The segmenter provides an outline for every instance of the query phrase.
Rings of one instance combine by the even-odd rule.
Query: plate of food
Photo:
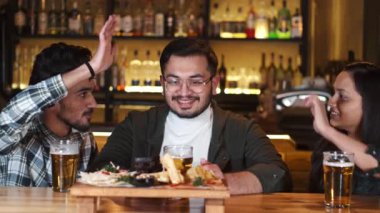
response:
[[[220,198],[229,197],[229,192],[222,180],[216,177],[212,171],[206,170],[201,166],[192,167],[184,173],[177,168],[173,159],[170,155],[166,154],[160,158],[162,166],[162,171],[150,172],[134,171],[122,170],[111,163],[104,168],[98,171],[89,173],[81,172],[80,177],[75,185],[70,190],[70,194],[78,196],[114,196],[137,197],[187,197]]]

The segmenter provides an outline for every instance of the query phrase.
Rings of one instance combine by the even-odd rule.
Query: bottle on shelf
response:
[[[195,13],[196,11],[196,5],[197,1],[191,1],[191,3],[189,9],[186,13],[187,19],[187,33],[186,33],[188,37],[196,37],[198,36],[197,21],[197,17]]]
[[[120,36],[122,35],[121,26],[121,16],[122,18],[121,0],[115,0],[114,14],[115,20],[114,35],[116,36]]]
[[[216,2],[214,2],[212,8],[210,16],[209,29],[209,33],[208,31],[210,37],[215,37],[213,38],[219,37],[220,33],[220,28],[221,22],[218,15],[219,4]]]
[[[271,0],[270,6],[268,9],[268,38],[271,39],[276,39],[278,38],[277,33],[277,27],[278,23],[277,16],[277,10],[275,6],[275,1],[273,0]]]
[[[77,35],[81,34],[81,29],[82,17],[81,13],[78,9],[78,2],[75,0],[73,2],[72,8],[69,12],[68,19],[68,34],[73,35]]]
[[[248,38],[255,38],[255,28],[256,14],[253,5],[253,0],[250,0],[249,3],[249,8],[250,8],[247,15],[246,22],[246,27],[245,31],[247,39]]]
[[[31,35],[35,35],[37,32],[37,21],[36,6],[36,1],[34,0],[32,0],[30,3],[28,10],[28,22],[27,26],[30,26],[28,27],[28,31]]]
[[[123,47],[120,53],[118,64],[119,71],[117,91],[125,91],[125,88],[128,86],[126,82],[127,76],[129,75],[128,70],[128,58],[127,60],[128,51],[127,47]]]
[[[284,85],[285,69],[284,70],[283,59],[283,55],[279,55],[279,64],[276,71],[276,81],[275,88],[276,86],[276,91],[283,91],[285,89],[286,85]]]
[[[91,3],[91,2],[87,0],[85,4],[83,16],[83,34],[86,35],[92,35],[94,31],[94,20],[92,12]]]
[[[63,35],[67,33],[67,25],[68,25],[66,5],[66,0],[62,0],[59,2],[61,2],[60,6],[61,6],[59,14],[59,25],[58,23],[59,28],[59,30],[58,28],[59,33]]]
[[[132,6],[131,1],[123,1],[122,4],[121,8],[125,8],[122,13],[121,16],[121,27],[122,35],[127,36],[133,36],[133,21],[132,10]]]
[[[24,7],[23,0],[18,0],[17,5],[17,10],[15,14],[14,15],[14,22],[16,29],[16,33],[20,35],[25,34],[26,34],[27,29],[26,16],[26,10]]]
[[[143,34],[143,18],[141,10],[141,6],[137,4],[134,8],[133,21],[133,36],[142,36]]]
[[[58,34],[59,30],[58,32],[59,26],[58,28],[59,19],[59,15],[56,6],[56,2],[57,1],[53,0],[51,1],[50,2],[50,9],[48,13],[48,32],[50,35],[54,35]]]
[[[271,58],[270,63],[267,69],[267,79],[266,77],[267,83],[267,88],[271,91],[275,91],[276,73],[277,67],[276,69],[275,62],[275,55],[272,51],[271,56]]]
[[[38,34],[43,35],[47,34],[48,24],[48,18],[46,10],[46,0],[41,0],[40,5],[40,9],[38,13]]]
[[[146,36],[154,36],[154,12],[152,0],[148,0],[147,4],[145,6],[143,20],[143,35]]]
[[[287,1],[285,0],[283,0],[282,4],[283,4],[282,8],[278,11],[278,19],[277,34],[279,39],[287,39],[291,38],[291,15],[289,10],[287,7]]]
[[[153,86],[153,73],[154,75],[153,68],[154,68],[153,65],[154,62],[151,60],[150,55],[150,50],[147,50],[146,52],[146,56],[145,60],[142,61],[141,66],[142,73],[143,79],[143,85],[146,86]]]
[[[302,17],[299,11],[299,8],[296,8],[295,12],[291,19],[291,37],[294,38],[301,38],[303,33],[303,28]]]
[[[177,37],[187,37],[188,21],[188,17],[186,16],[185,5],[185,0],[179,0],[179,5],[177,13],[175,14],[176,16],[176,24],[174,36]]]
[[[247,69],[247,89],[258,89],[260,87],[261,81],[261,75],[259,70],[255,67],[251,67]]]
[[[261,77],[260,79],[261,83],[261,87],[266,87],[267,85],[268,80],[267,82],[268,75],[267,77],[268,74],[266,66],[266,56],[264,52],[263,52],[261,56],[261,61],[259,69],[259,72]]]
[[[204,5],[201,1],[199,5],[199,9],[197,17],[197,30],[198,36],[202,37],[205,36],[205,14]]]
[[[296,66],[294,70],[292,82],[293,87],[296,88],[302,85],[303,76],[301,70],[301,56],[299,55],[297,55],[296,60]]]
[[[294,71],[293,72],[292,58],[290,57],[288,57],[288,66],[286,70],[285,71],[285,75],[284,79],[286,83],[286,88],[284,89],[288,90],[292,88],[293,87],[292,84],[293,75]]]
[[[239,72],[234,68],[236,67],[231,67],[229,71],[226,79],[227,81],[227,85],[229,89],[238,89],[239,87],[239,83],[240,77]]]
[[[267,39],[268,37],[269,30],[268,27],[269,23],[268,22],[268,16],[265,2],[264,0],[260,0],[259,3],[257,11],[257,14],[255,24],[255,38],[258,39]]]
[[[120,75],[119,77],[120,70],[117,61],[117,54],[115,54],[113,60],[113,62],[110,68],[111,74],[111,84],[109,90],[110,91],[117,91],[119,87],[120,88],[121,88],[120,83]]]
[[[220,32],[220,37],[225,38],[230,38],[232,37],[233,29],[232,30],[233,22],[233,16],[232,16],[229,3],[227,3],[225,10],[224,14],[223,12],[221,27]]]
[[[168,37],[174,37],[176,22],[175,9],[174,0],[170,0],[169,3],[167,12],[165,15],[165,36]]]
[[[14,89],[20,89],[20,80],[21,66],[20,62],[21,58],[21,49],[20,45],[16,45],[15,50],[15,59],[13,64],[12,77],[12,83],[11,88]]]
[[[94,18],[94,34],[97,35],[100,33],[102,27],[105,22],[105,16],[103,8],[100,0],[99,0],[98,4],[97,11]]]
[[[161,76],[160,60],[161,52],[160,50],[157,50],[157,57],[155,61],[154,59],[153,66],[153,76],[154,86],[161,86],[160,76]]]
[[[225,57],[223,53],[221,56],[221,64],[218,70],[219,77],[220,79],[219,83],[220,93],[223,94],[225,93],[226,84],[227,70],[225,66]]]
[[[154,32],[155,36],[163,37],[165,33],[165,16],[164,12],[163,7],[162,5],[157,4],[155,5],[156,11],[156,12],[154,16]]]
[[[243,7],[244,6],[238,6],[236,15],[232,17],[234,18],[232,19],[233,33],[233,38],[245,38],[247,37],[246,32],[246,23],[247,19],[244,12]]]
[[[130,71],[131,79],[131,86],[138,86],[140,85],[141,69],[141,62],[138,58],[138,51],[136,48],[134,51],[134,59],[130,61],[129,67]]]

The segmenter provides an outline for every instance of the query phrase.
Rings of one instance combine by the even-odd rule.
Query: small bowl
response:
[[[160,163],[159,156],[154,156],[156,157],[136,157],[133,162],[132,165],[133,168],[131,168],[139,173],[148,173],[160,171],[162,170],[162,167]]]

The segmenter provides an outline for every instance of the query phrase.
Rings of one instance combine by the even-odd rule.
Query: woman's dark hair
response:
[[[357,92],[361,95],[362,99],[362,110],[363,114],[360,127],[360,136],[364,143],[369,144],[373,144],[379,147],[380,145],[380,132],[379,134],[380,126],[380,98],[379,94],[380,90],[380,68],[374,64],[366,62],[358,62],[347,65],[343,70],[351,75],[355,85]]]
[[[181,38],[172,41],[165,47],[160,58],[160,62],[161,72],[164,76],[164,71],[167,64],[169,60],[172,55],[179,56],[191,56],[196,55],[205,56],[207,60],[208,64],[208,69],[213,77],[217,71],[218,61],[215,53],[206,41],[198,39],[188,38]]]
[[[56,43],[42,50],[36,57],[33,67],[30,79],[29,84],[32,85],[56,75],[65,73],[81,65],[85,62],[91,60],[91,51],[88,49],[80,46],[70,45],[60,42],[61,43]]]

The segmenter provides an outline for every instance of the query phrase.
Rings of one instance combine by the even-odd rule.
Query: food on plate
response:
[[[198,166],[190,168],[187,172],[186,175],[186,177],[190,179],[194,185],[199,186],[197,185],[213,184],[222,183],[222,180],[216,177],[214,173],[210,170],[207,170],[202,167],[203,166],[198,165]]]
[[[164,169],[165,170],[167,171],[170,181],[173,184],[178,184],[186,182],[183,176],[180,171],[176,168],[175,163],[173,159],[169,154],[166,154],[161,157],[161,163]]]

